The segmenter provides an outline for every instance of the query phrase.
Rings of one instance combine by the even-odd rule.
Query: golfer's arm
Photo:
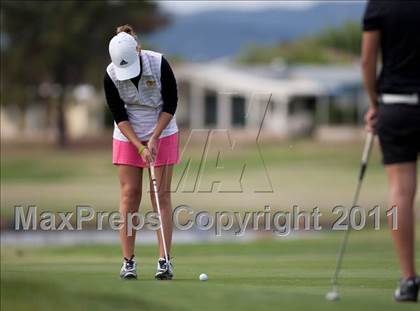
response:
[[[169,113],[165,112],[162,111],[159,116],[157,124],[152,136],[155,138],[159,138],[162,132],[167,126],[173,117],[173,115]]]
[[[123,134],[132,144],[138,148],[139,148],[142,143],[141,142],[134,131],[129,121],[122,121],[117,124],[117,125],[120,130]]]
[[[169,64],[166,59],[162,57],[161,74],[161,93],[163,104],[162,110],[158,118],[157,124],[152,136],[155,138],[159,138],[162,132],[168,125],[176,111],[178,98],[177,89],[177,85],[175,77],[173,72]]]
[[[380,41],[380,31],[363,31],[362,46],[362,71],[363,75],[364,85],[369,97],[371,106],[376,107],[377,103],[376,83],[377,79],[377,63],[378,53]]]
[[[141,143],[134,131],[129,121],[126,109],[125,108],[124,103],[121,99],[117,90],[113,82],[109,76],[105,73],[104,82],[104,88],[106,100],[114,120],[118,127],[120,129],[124,136],[128,138],[130,142],[134,144],[138,149]]]

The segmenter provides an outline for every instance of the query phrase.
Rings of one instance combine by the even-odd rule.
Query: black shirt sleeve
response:
[[[105,73],[104,80],[104,88],[106,100],[113,117],[114,121],[118,124],[120,122],[124,121],[128,121],[128,117],[123,100],[121,99],[118,91],[114,83],[107,73]]]
[[[364,15],[363,20],[363,30],[366,31],[374,31],[381,30],[382,26],[382,5],[380,1],[370,0],[367,5]]]
[[[163,104],[162,111],[174,115],[176,111],[177,107],[178,96],[177,91],[177,85],[175,77],[173,72],[167,60],[162,56],[161,71],[161,93]]]

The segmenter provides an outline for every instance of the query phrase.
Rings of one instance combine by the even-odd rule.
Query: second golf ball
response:
[[[207,281],[208,279],[208,278],[207,274],[203,273],[199,276],[200,281]]]

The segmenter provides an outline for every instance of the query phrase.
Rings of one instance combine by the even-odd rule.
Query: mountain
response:
[[[237,54],[241,48],[254,44],[269,45],[313,34],[328,26],[338,26],[347,21],[352,20],[360,22],[366,4],[362,2],[351,3],[323,3],[304,9],[296,10],[280,8],[250,12],[246,11],[222,10],[201,12],[189,15],[175,15],[171,24],[161,31],[143,38],[148,43],[168,55],[177,55],[189,60],[197,61],[208,60]]]

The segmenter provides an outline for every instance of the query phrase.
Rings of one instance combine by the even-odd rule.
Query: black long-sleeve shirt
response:
[[[163,102],[162,111],[174,115],[176,111],[178,98],[177,91],[177,83],[173,72],[167,60],[162,56],[161,69],[161,94]],[[105,73],[104,80],[104,88],[106,99],[114,120],[117,124],[123,121],[128,121],[128,117],[124,102],[120,97],[117,89],[114,83],[108,74],[109,73]],[[137,88],[142,74],[142,67],[138,76],[130,79]]]

